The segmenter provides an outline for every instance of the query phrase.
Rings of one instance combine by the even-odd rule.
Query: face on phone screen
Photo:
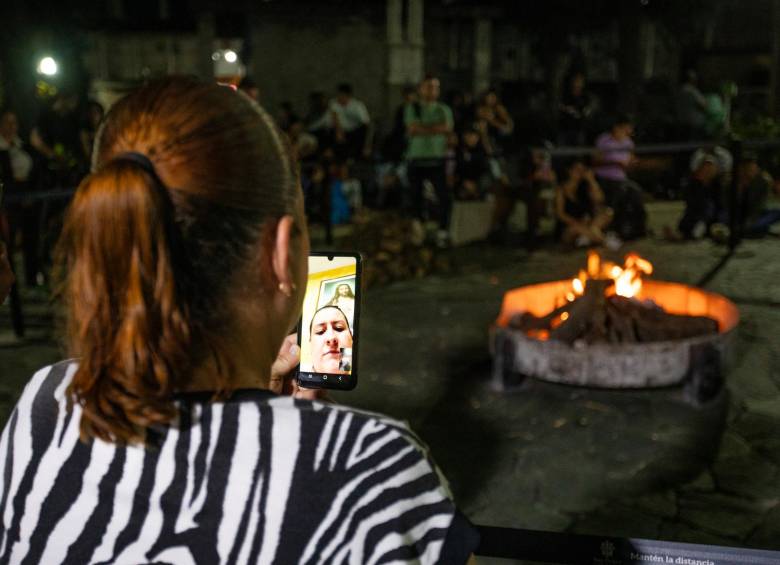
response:
[[[354,256],[314,256],[309,256],[309,274],[303,309],[300,333],[301,359],[299,371],[299,382],[303,385],[339,388],[352,388],[355,384],[355,366],[357,346],[357,324],[356,313],[359,300],[358,259]]]

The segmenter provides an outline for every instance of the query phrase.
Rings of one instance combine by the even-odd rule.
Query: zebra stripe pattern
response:
[[[192,564],[273,563],[330,564],[438,563],[455,511],[449,489],[424,444],[404,424],[379,415],[333,405],[279,397],[265,391],[238,391],[227,402],[209,402],[207,394],[178,396],[179,418],[175,425],[150,430],[149,447],[115,445],[97,440],[86,443],[79,441],[80,407],[67,408],[66,390],[77,365],[66,361],[37,372],[27,386],[0,436],[0,563],[25,564],[41,563],[118,564],[159,563]]]

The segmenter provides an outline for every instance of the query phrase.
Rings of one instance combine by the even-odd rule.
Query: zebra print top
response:
[[[151,430],[151,447],[115,445],[97,440],[86,443],[79,441],[79,406],[67,409],[65,392],[77,365],[64,362],[38,371],[26,387],[0,438],[0,563],[45,563],[112,564],[171,563],[177,564],[270,563],[286,564],[464,563],[479,540],[469,524],[457,513],[446,483],[422,442],[402,423],[370,413],[258,391],[238,391],[226,402],[208,402],[209,394],[189,394],[176,398],[180,408],[178,425]]]

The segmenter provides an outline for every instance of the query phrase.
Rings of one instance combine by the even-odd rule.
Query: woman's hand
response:
[[[302,399],[313,400],[327,400],[327,391],[320,389],[305,389],[298,386],[293,374],[294,369],[300,364],[300,348],[297,344],[297,334],[290,334],[283,342],[277,357],[272,366],[269,388],[272,392],[283,395],[287,395]]]
[[[5,244],[0,241],[0,304],[4,302],[8,295],[15,281],[15,278],[10,265]]]

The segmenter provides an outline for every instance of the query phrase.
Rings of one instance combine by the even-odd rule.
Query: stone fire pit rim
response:
[[[558,280],[523,286],[505,293],[500,316],[490,327],[490,350],[493,357],[494,388],[503,389],[505,381],[513,374],[521,374],[557,383],[606,388],[639,388],[673,386],[684,380],[696,364],[701,362],[701,350],[717,357],[718,366],[725,367],[729,357],[731,337],[739,322],[739,311],[734,303],[722,295],[681,283],[647,280],[640,298],[653,298],[660,306],[681,314],[680,304],[670,307],[659,298],[659,293],[670,288],[677,293],[684,293],[690,307],[695,306],[694,314],[711,315],[719,321],[719,333],[683,339],[641,343],[570,345],[563,342],[531,338],[525,332],[506,326],[511,316],[526,310],[540,316],[553,309],[555,293],[566,292],[571,280]],[[523,309],[508,309],[522,294],[543,291],[548,296],[531,302],[532,308]]]

